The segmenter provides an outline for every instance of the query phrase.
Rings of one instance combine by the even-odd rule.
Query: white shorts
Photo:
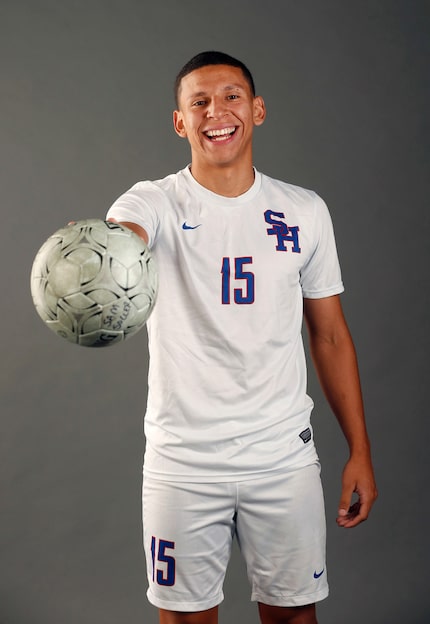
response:
[[[155,607],[178,611],[199,611],[214,607],[223,600],[223,582],[231,552],[232,540],[236,536],[247,567],[248,576],[252,589],[251,600],[278,606],[299,606],[316,602],[328,596],[328,588],[325,556],[326,524],[319,463],[306,467],[279,474],[238,482],[209,483],[165,482],[144,476],[143,489],[143,514],[144,540],[149,586],[147,597]]]

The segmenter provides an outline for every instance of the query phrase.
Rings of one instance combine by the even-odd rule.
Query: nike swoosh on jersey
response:
[[[315,571],[314,570],[314,575],[313,575],[315,579],[317,579],[321,577],[324,572],[324,568],[320,573],[318,573]]]
[[[201,224],[199,224],[195,226],[190,226],[185,221],[182,225],[182,229],[185,230],[192,230],[197,228],[200,227]]]

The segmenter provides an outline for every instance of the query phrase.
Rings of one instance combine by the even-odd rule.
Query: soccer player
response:
[[[234,536],[239,543],[262,624],[316,624],[315,603],[328,595],[325,555],[325,517],[319,466],[310,419],[313,404],[306,392],[306,366],[301,334],[303,311],[308,329],[313,361],[326,396],[348,442],[350,455],[344,470],[337,521],[340,527],[354,527],[366,519],[377,496],[354,347],[343,315],[339,295],[343,289],[331,220],[325,202],[314,192],[270,178],[253,168],[252,132],[265,121],[266,111],[263,99],[256,95],[252,75],[243,63],[221,52],[203,52],[189,61],[178,74],[175,85],[177,107],[172,116],[177,135],[188,140],[191,150],[191,165],[161,180],[138,182],[112,205],[106,218],[122,223],[140,235],[151,248],[159,273],[159,295],[148,325],[150,364],[145,425],[146,442],[143,485],[143,520],[150,602],[159,608],[161,624],[215,624],[223,594],[223,582]],[[354,491],[359,497],[352,505]]]

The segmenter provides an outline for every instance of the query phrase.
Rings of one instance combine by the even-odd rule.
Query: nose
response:
[[[223,97],[214,96],[210,101],[207,108],[207,116],[214,119],[219,119],[226,114],[226,103]]]

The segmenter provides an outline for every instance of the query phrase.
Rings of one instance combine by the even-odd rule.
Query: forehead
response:
[[[219,90],[220,91],[232,88],[242,89],[251,94],[251,89],[249,84],[241,69],[237,67],[226,65],[208,65],[195,70],[183,77],[180,84],[179,93],[179,98],[187,98]]]

